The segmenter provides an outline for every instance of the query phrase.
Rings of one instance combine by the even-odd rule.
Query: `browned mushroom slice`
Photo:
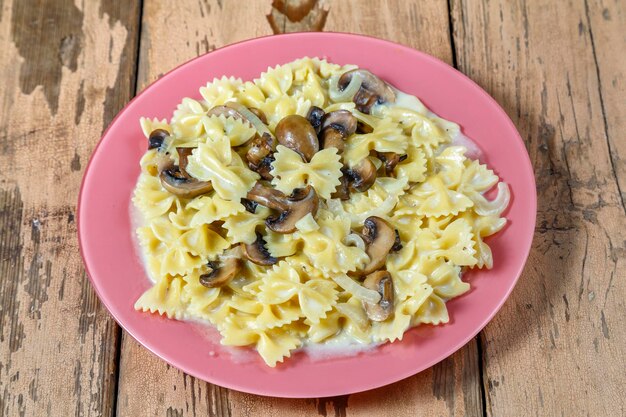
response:
[[[210,181],[199,181],[195,178],[187,177],[183,174],[178,166],[170,165],[159,172],[159,176],[162,186],[171,193],[177,196],[185,198],[192,198],[209,192],[214,190]]]
[[[334,147],[338,150],[338,153],[342,153],[345,147],[345,137],[343,133],[339,130],[335,129],[332,127],[326,127],[320,134],[320,144],[323,149]]]
[[[340,185],[337,186],[335,190],[331,196],[334,199],[338,198],[342,200],[349,200],[350,196],[349,183],[349,179],[346,173],[347,169],[342,168],[342,176],[338,179],[340,179]]]
[[[258,203],[249,200],[244,198],[241,199],[241,204],[245,207],[246,211],[250,212],[251,213],[255,213]]]
[[[322,126],[322,120],[325,115],[324,110],[316,106],[312,106],[309,110],[306,117],[309,122],[313,127],[316,133],[319,134],[321,130]]]
[[[343,91],[350,83],[356,73],[362,80],[360,89],[353,98],[353,102],[357,105],[357,109],[365,113],[369,114],[373,105],[377,104],[381,104],[389,102],[395,102],[396,96],[394,91],[389,85],[367,70],[361,69],[356,69],[344,73],[338,80],[338,88]]]
[[[246,160],[247,158],[249,168],[261,175],[263,179],[270,180],[273,178],[269,172],[271,171],[271,164],[274,159],[272,155],[275,149],[276,143],[274,139],[271,135],[266,133],[261,136],[256,136],[252,141],[252,143],[246,154]]]
[[[188,162],[188,157],[192,155],[192,151],[196,148],[178,147],[176,149],[179,159],[179,169],[181,173],[184,177],[188,179],[193,179],[188,173],[186,169]]]
[[[402,161],[406,160],[407,156],[406,154],[402,155],[392,152],[378,152],[377,155],[379,159],[383,162],[385,175],[390,176],[393,172],[398,163],[402,162]]]
[[[322,126],[321,125],[322,130],[328,127],[333,127],[338,130],[342,132],[346,138],[356,132],[358,122],[356,118],[350,111],[346,110],[337,110],[327,114],[323,119]]]
[[[367,265],[361,270],[357,272],[362,275],[367,275],[379,269],[385,264],[386,258],[394,245],[396,236],[394,228],[387,222],[383,219],[372,215],[365,220],[362,235],[367,245],[366,252],[370,259]]]
[[[364,287],[378,292],[381,296],[380,301],[376,304],[366,302],[362,302],[367,315],[370,320],[379,322],[384,321],[391,317],[394,311],[394,290],[393,281],[391,275],[388,271],[381,270],[372,273],[367,276],[363,283]]]
[[[356,133],[363,134],[368,134],[373,132],[373,127],[361,121],[359,121],[358,120],[357,125]]]
[[[259,265],[266,266],[275,264],[278,260],[276,257],[271,256],[271,255],[265,246],[266,243],[261,233],[257,232],[256,235],[256,241],[250,244],[241,243],[242,250],[245,257],[252,262]]]
[[[289,115],[280,120],[276,127],[275,132],[278,143],[300,154],[306,161],[310,161],[313,156],[319,149],[319,142],[315,130],[306,118],[299,115]]]
[[[278,233],[293,233],[296,229],[295,225],[297,221],[303,218],[306,214],[310,213],[315,216],[319,206],[319,199],[313,187],[309,186],[300,189],[296,189],[288,196],[277,190],[264,186],[257,182],[254,187],[249,191],[246,197],[247,199],[279,212],[277,216],[268,217],[265,222],[267,227],[271,230]]]
[[[391,249],[392,252],[396,252],[401,250],[403,248],[403,244],[402,244],[398,229],[395,229],[395,238],[394,243]]]
[[[209,263],[209,265],[212,269],[212,271],[199,277],[200,284],[208,288],[214,288],[224,286],[234,278],[238,274],[242,267],[241,259],[234,258],[228,258],[223,261],[222,265],[216,265],[213,263]]]
[[[243,115],[233,108],[221,105],[211,108],[207,113],[208,116],[214,116],[212,115],[218,116],[223,115],[226,117],[231,117],[235,119],[243,120],[244,121],[248,121]]]
[[[169,132],[163,129],[154,129],[150,134],[148,140],[148,149],[161,149],[162,146],[165,140],[170,134]]]
[[[363,192],[369,189],[374,183],[376,179],[376,167],[372,161],[369,158],[365,158],[356,165],[356,166],[348,170],[347,173],[351,183],[351,187],[358,192]]]
[[[338,149],[339,153],[343,152],[345,146],[344,141],[356,131],[357,124],[357,120],[352,113],[346,110],[338,110],[329,113],[323,118],[320,137],[321,145],[324,149],[334,147]]]

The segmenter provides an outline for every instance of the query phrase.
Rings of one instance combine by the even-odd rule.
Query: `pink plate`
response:
[[[524,144],[508,116],[489,95],[467,77],[446,64],[424,53],[383,40],[349,34],[331,33],[301,33],[260,38],[232,45],[197,58],[166,74],[131,101],[113,121],[94,152],[84,177],[78,205],[80,247],[88,273],[99,297],[120,325],[144,346],[169,363],[191,375],[222,386],[251,393],[283,397],[325,397],[358,392],[382,386],[416,374],[442,360],[463,346],[483,328],[500,308],[512,290],[522,270],[530,249],[536,216],[536,196],[533,172]],[[490,241],[496,266],[491,270],[472,272],[466,275],[472,285],[472,291],[448,303],[451,323],[441,326],[423,326],[408,331],[403,340],[356,356],[321,360],[314,360],[301,352],[274,369],[266,367],[260,358],[242,362],[233,357],[227,350],[208,338],[197,324],[166,319],[133,310],[133,304],[142,292],[150,286],[133,244],[128,210],[134,185],[139,174],[139,161],[147,146],[138,121],[141,116],[168,118],[184,96],[200,98],[198,88],[214,78],[226,75],[252,80],[268,67],[288,62],[304,56],[322,57],[339,64],[353,63],[370,70],[401,90],[417,96],[434,112],[461,125],[464,133],[478,143],[485,156],[483,160],[509,185],[512,192],[511,204],[506,215],[510,224]]]

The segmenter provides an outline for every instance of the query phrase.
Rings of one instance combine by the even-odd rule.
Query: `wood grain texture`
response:
[[[488,90],[506,110],[525,139],[536,173],[539,203],[536,237],[527,267],[509,301],[482,333],[485,383],[488,415],[498,416],[535,415],[625,415],[626,402],[622,391],[626,366],[626,328],[622,325],[625,313],[626,222],[620,185],[623,181],[624,77],[625,59],[620,52],[624,47],[624,3],[576,0],[565,2],[539,1],[504,1],[478,2],[453,0],[454,41],[459,68]]]
[[[24,1],[0,2],[0,192],[0,416],[96,416],[112,414],[116,385],[116,347],[119,336],[118,328],[99,302],[88,281],[79,255],[76,234],[75,205],[83,170],[104,126],[129,98],[133,88],[139,11],[137,5],[120,7],[122,2]]]
[[[475,340],[447,360],[416,376],[384,388],[356,395],[310,400],[298,400],[267,398],[228,390],[205,383],[170,367],[143,348],[125,334],[122,343],[118,406],[118,416],[156,415],[179,416],[375,416],[390,415],[399,416],[434,415],[457,416],[483,414],[477,348]],[[271,10],[271,2],[197,1],[165,1],[145,0],[143,13],[138,85],[140,90],[166,71],[187,60],[220,46],[241,40],[273,33],[265,17]],[[423,50],[448,62],[452,60],[448,22],[448,9],[445,1],[412,4],[407,2],[347,1],[324,1],[329,12],[325,26],[327,31],[348,31],[391,39]],[[162,26],[177,27],[177,31],[162,31]],[[232,25],[233,21],[246,23],[240,26]]]

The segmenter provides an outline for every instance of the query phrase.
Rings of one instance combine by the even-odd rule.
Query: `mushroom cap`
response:
[[[178,166],[170,165],[169,166],[160,171],[159,178],[164,189],[177,196],[185,198],[192,198],[202,194],[206,194],[214,189],[210,181],[199,181],[193,178],[188,178],[183,174]]]
[[[356,118],[350,111],[346,110],[337,110],[326,114],[323,119],[321,127],[322,131],[323,130],[329,127],[332,127],[340,131],[344,134],[344,138],[348,137],[356,132],[358,120]]]
[[[319,199],[317,194],[312,186],[309,185],[304,188],[294,190],[290,196],[287,196],[287,201],[288,209],[282,212],[277,216],[268,217],[265,222],[267,227],[274,232],[285,234],[295,232],[296,228],[295,224],[307,214],[310,213],[315,217],[319,206]]]
[[[374,183],[376,179],[377,173],[376,167],[372,161],[368,158],[365,158],[347,172],[351,182],[351,187],[358,192],[363,192],[369,189]]]
[[[378,152],[377,154],[379,159],[384,163],[384,169],[385,175],[390,176],[393,172],[398,163],[403,161],[407,158],[406,154],[402,155],[392,152]]]
[[[257,203],[274,210],[285,211],[289,209],[289,203],[285,194],[273,188],[265,186],[261,182],[257,182],[248,192],[246,198],[248,200]]]
[[[241,204],[245,207],[246,211],[250,212],[251,213],[255,213],[258,203],[254,201],[249,200],[246,198],[242,198],[241,200]]]
[[[379,217],[371,216],[364,221],[364,227],[362,233],[363,238],[367,244],[366,248],[366,252],[370,260],[358,273],[362,275],[367,275],[379,269],[384,266],[387,256],[394,245],[396,237],[395,230],[387,221]]]
[[[148,149],[160,149],[162,146],[165,140],[170,134],[169,132],[163,129],[154,129],[150,134],[148,140]]]
[[[275,133],[278,143],[293,150],[301,155],[306,161],[310,161],[314,154],[319,151],[319,142],[315,130],[306,118],[299,115],[289,115],[280,120],[276,126]]]
[[[242,267],[242,263],[240,259],[233,257],[231,258],[227,258],[220,267],[214,269],[209,273],[201,275],[199,279],[200,284],[208,288],[213,288],[220,287],[226,284],[234,278],[238,274]]]
[[[257,172],[262,175],[264,179],[271,179],[269,172],[272,169],[270,165],[273,160],[272,154],[275,150],[276,142],[272,136],[268,133],[263,133],[265,134],[255,136],[251,143],[251,145],[246,154],[246,160],[247,158],[249,168]]]
[[[261,233],[257,232],[256,235],[256,241],[250,244],[241,243],[241,246],[243,254],[248,260],[256,264],[264,266],[268,266],[277,263],[278,259],[272,256],[269,252],[265,246],[265,241]]]
[[[223,115],[226,117],[231,117],[235,119],[243,120],[244,121],[248,121],[244,116],[235,109],[224,105],[220,105],[212,108],[207,112],[207,116],[214,116],[212,115],[218,116]]]
[[[188,163],[188,158],[192,153],[195,148],[183,147],[177,147],[176,150],[178,154],[179,160],[179,169],[181,173],[185,178],[189,179],[193,179],[186,170]]]
[[[396,94],[390,86],[375,75],[364,69],[354,69],[343,74],[338,81],[338,86],[340,90],[344,90],[350,82],[355,74],[358,74],[362,80],[361,87],[354,97],[353,102],[357,105],[357,109],[365,113],[369,114],[372,106],[376,104],[382,104],[388,102],[395,102],[396,98]]]
[[[312,106],[309,110],[306,117],[310,124],[312,125],[318,135],[320,133],[322,124],[322,120],[325,114],[324,110],[316,106]]]
[[[338,153],[342,153],[345,147],[345,137],[341,130],[335,129],[332,125],[323,129],[320,135],[320,144],[323,149],[327,149],[331,147],[337,147]]]
[[[367,315],[370,320],[379,322],[384,321],[391,317],[394,311],[394,289],[392,276],[388,271],[382,270],[371,273],[367,276],[363,283],[363,286],[369,289],[377,291],[381,296],[380,301],[376,304],[366,302],[362,302]]]

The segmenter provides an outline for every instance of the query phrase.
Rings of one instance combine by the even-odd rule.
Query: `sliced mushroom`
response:
[[[376,167],[372,161],[368,158],[365,158],[347,172],[353,189],[359,192],[363,192],[370,188],[374,183],[376,179]]]
[[[343,133],[339,130],[335,129],[332,127],[328,127],[321,131],[320,138],[320,144],[323,149],[327,149],[331,147],[335,147],[338,151],[338,153],[342,153],[345,147],[345,137]]]
[[[193,179],[186,170],[188,162],[188,157],[192,155],[192,151],[196,148],[177,147],[176,150],[178,154],[179,160],[179,169],[181,173],[184,177],[188,179]]]
[[[368,134],[373,132],[373,127],[361,121],[359,121],[358,120],[357,125],[356,133],[363,134]]]
[[[370,259],[368,263],[362,270],[358,271],[361,275],[367,275],[379,269],[385,264],[386,258],[394,245],[396,236],[394,228],[388,222],[381,218],[372,215],[365,220],[362,235],[367,245],[366,252]]]
[[[231,117],[235,119],[243,120],[244,121],[248,121],[243,115],[233,108],[224,105],[220,105],[214,107],[207,112],[207,116],[214,116],[212,115],[218,116],[223,115],[226,117]]]
[[[288,196],[279,191],[263,185],[257,182],[253,188],[248,193],[246,197],[249,200],[254,201],[264,206],[279,212],[277,216],[268,217],[265,222],[267,227],[271,230],[278,233],[292,233],[296,230],[295,223],[309,213],[315,216],[319,205],[319,199],[313,187],[309,186],[300,189],[296,189]]]
[[[372,273],[367,276],[363,283],[363,286],[369,289],[377,291],[381,296],[380,301],[376,304],[366,302],[362,302],[367,315],[370,320],[379,322],[384,321],[391,317],[394,311],[394,290],[393,281],[391,275],[388,271],[381,270]]]
[[[170,134],[169,132],[163,129],[155,129],[150,133],[148,141],[148,149],[160,149],[162,146],[165,140]]]
[[[319,149],[319,142],[315,130],[309,121],[305,118],[299,115],[289,115],[280,120],[276,127],[275,132],[278,143],[299,153],[306,161],[310,161],[313,156]]]
[[[324,110],[316,106],[312,106],[309,110],[306,117],[309,122],[315,130],[316,134],[320,134],[322,124],[322,120],[325,114]]]
[[[353,102],[357,105],[356,108],[364,113],[369,114],[373,105],[391,102],[395,102],[396,96],[392,88],[386,83],[370,72],[364,69],[356,69],[344,73],[339,79],[338,84],[339,90],[344,90],[349,84],[355,74],[358,74],[362,80],[360,88],[353,98]]]
[[[350,111],[346,110],[336,110],[325,115],[322,122],[322,130],[328,127],[333,127],[343,132],[346,138],[356,132],[358,122],[356,118]]]
[[[393,172],[398,163],[402,162],[402,161],[406,160],[407,156],[406,154],[402,155],[392,152],[378,152],[377,155],[379,159],[383,162],[385,175],[390,176]]]
[[[200,284],[208,288],[214,288],[224,286],[234,278],[238,274],[242,267],[242,263],[240,259],[234,257],[225,259],[221,265],[217,265],[214,263],[208,263],[212,270],[210,273],[200,275],[199,280]]]
[[[162,186],[171,193],[180,197],[187,198],[192,198],[209,192],[214,190],[210,181],[200,181],[191,177],[186,177],[178,166],[172,164],[160,171],[159,177]]]
[[[251,213],[255,213],[258,203],[249,200],[244,198],[241,199],[241,204],[244,206],[247,211]]]
[[[394,243],[391,249],[392,252],[396,252],[402,249],[403,248],[403,244],[402,244],[398,229],[395,229],[395,238]]]
[[[321,146],[325,149],[330,147],[334,147],[338,149],[339,153],[343,152],[345,146],[344,141],[357,130],[357,120],[352,113],[346,110],[338,110],[329,113],[324,116],[321,127],[321,135],[320,133]]]
[[[349,179],[346,173],[347,169],[342,168],[342,175],[339,179],[341,184],[336,187],[335,192],[332,193],[331,198],[335,199],[338,198],[342,200],[349,200],[350,196],[349,183]]]
[[[271,255],[265,246],[266,243],[261,233],[257,232],[256,235],[256,241],[250,244],[241,243],[243,254],[247,259],[256,264],[264,266],[268,266],[277,263],[278,259],[272,256]]]
[[[276,143],[273,137],[270,134],[266,133],[261,136],[256,136],[252,141],[251,145],[246,154],[246,160],[247,158],[249,168],[258,173],[265,179],[270,180],[273,178],[269,172],[271,169],[271,163],[274,159],[272,155],[275,149]]]

